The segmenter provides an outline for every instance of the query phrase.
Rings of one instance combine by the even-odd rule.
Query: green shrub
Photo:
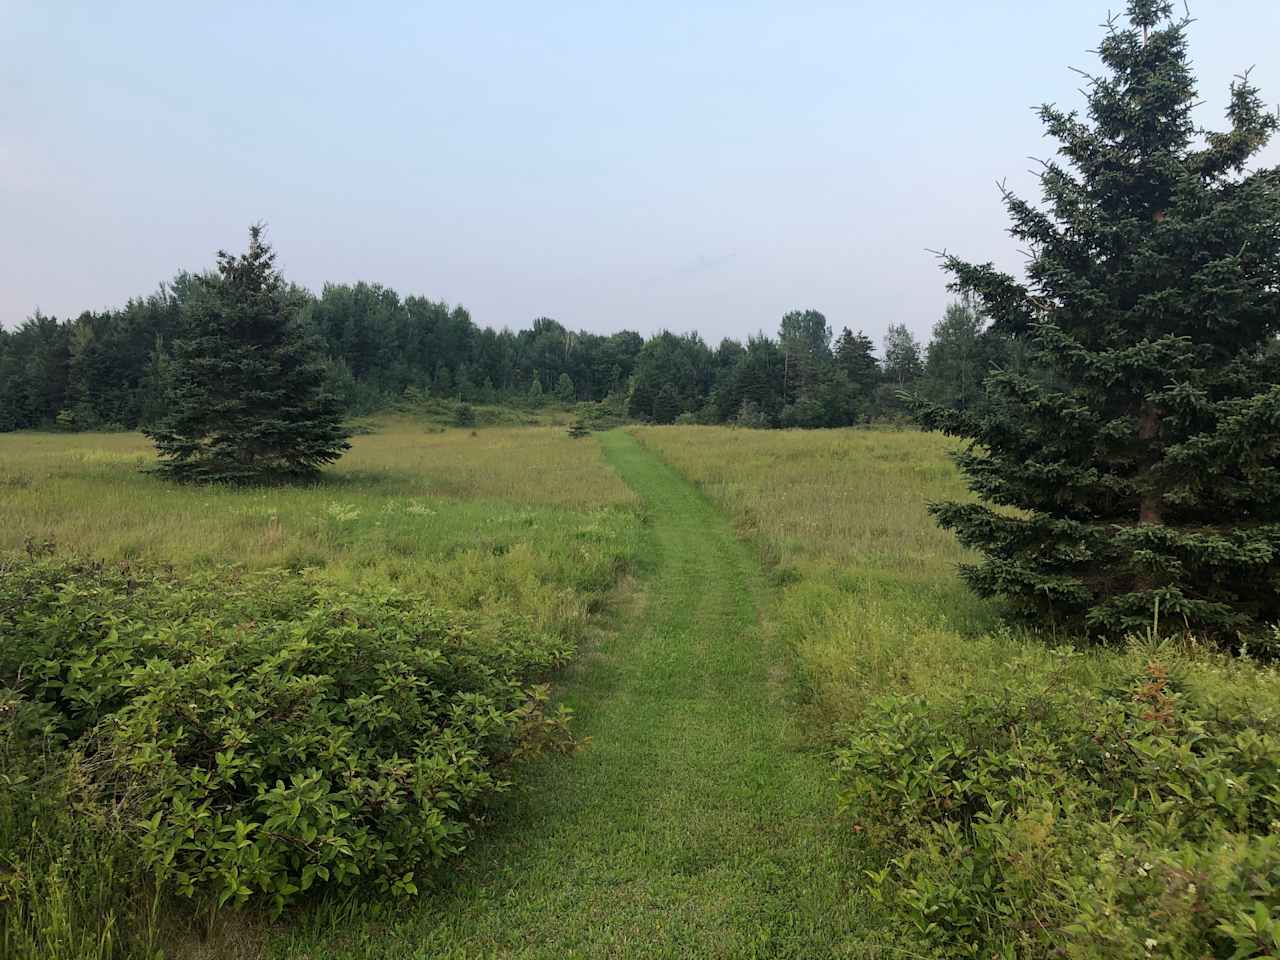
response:
[[[1111,659],[1103,677],[1079,669],[1074,652],[1015,660],[997,675],[925,697],[889,693],[875,699],[837,759],[846,788],[841,801],[858,828],[897,854],[873,880],[905,910],[919,933],[946,955],[1114,957],[1271,957],[1280,946],[1280,690],[1274,674],[1243,665],[1191,660],[1162,648]]]
[[[425,873],[465,848],[474,814],[508,783],[503,766],[516,756],[551,745],[568,745],[566,714],[546,712],[547,691],[536,682],[570,654],[558,636],[538,634],[520,617],[471,619],[387,588],[355,595],[303,574],[215,570],[179,577],[165,571],[26,557],[0,566],[0,682],[7,726],[0,781],[17,793],[36,776],[22,756],[55,756],[80,803],[94,806],[163,888],[224,903],[261,902],[277,910],[315,885],[365,881],[398,894],[413,894]],[[34,895],[10,862],[8,900]],[[21,814],[50,818],[32,789]]]

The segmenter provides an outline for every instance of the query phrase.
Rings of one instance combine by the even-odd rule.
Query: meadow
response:
[[[942,436],[909,430],[743,431],[729,428],[636,428],[636,436],[699,487],[729,515],[741,535],[752,542],[774,582],[784,588],[773,618],[796,652],[801,678],[809,696],[819,707],[812,719],[830,725],[855,717],[864,696],[891,683],[907,682],[926,692],[950,669],[962,638],[980,638],[997,624],[995,608],[973,597],[956,574],[956,565],[971,558],[950,533],[940,530],[926,514],[929,500],[967,497],[962,479],[946,457],[953,444]],[[897,658],[909,647],[912,657],[910,673],[905,679]]]
[[[137,434],[0,435],[0,631],[13,639],[0,654],[1,893],[4,953],[21,957],[456,957],[1254,957],[1280,950],[1280,679],[1272,666],[1149,635],[1101,649],[1042,624],[1015,625],[965,587],[955,568],[971,557],[929,519],[928,501],[967,496],[941,436],[894,430],[761,431],[718,427],[630,427],[575,440],[551,425],[444,430],[410,416],[385,416],[315,485],[248,489],[174,487],[146,474],[150,449]],[[160,825],[138,837],[139,810]],[[330,771],[322,790],[307,771]]]
[[[970,557],[928,517],[927,502],[967,496],[947,457],[952,441],[911,431],[746,431],[714,427],[642,428],[633,432],[723,509],[755,548],[780,589],[771,624],[790,650],[815,737],[832,745],[848,828],[869,839],[884,861],[865,875],[869,885],[918,944],[920,955],[1023,957],[1270,956],[1280,947],[1280,675],[1273,666],[1219,655],[1189,639],[1157,641],[1157,628],[1118,647],[1097,648],[1044,623],[1016,626],[1002,621],[998,605],[969,594],[955,568]]]
[[[4,633],[2,774],[12,789],[0,804],[4,954],[19,956],[144,956],[165,933],[154,918],[156,900],[131,900],[133,847],[90,837],[76,825],[102,805],[73,796],[83,757],[48,764],[27,762],[34,754],[57,753],[120,702],[109,691],[126,683],[129,673],[157,654],[185,664],[201,649],[227,643],[241,660],[271,658],[288,623],[351,619],[369,647],[410,673],[422,654],[399,646],[401,635],[447,660],[481,657],[487,681],[432,674],[435,685],[459,697],[492,697],[491,708],[523,737],[529,717],[519,711],[545,705],[540,683],[570,655],[633,561],[642,517],[637,498],[604,463],[597,445],[572,441],[562,429],[536,427],[446,431],[407,417],[382,417],[321,482],[301,487],[240,489],[170,485],[143,472],[154,461],[150,445],[139,434],[11,434],[0,437],[0,557],[4,557],[0,631]],[[355,669],[319,639],[309,670],[340,684]],[[500,758],[513,744],[484,741],[477,755]],[[115,749],[141,755],[148,734]],[[230,676],[217,680],[229,689],[262,679]],[[248,647],[236,623],[262,627]],[[36,662],[52,664],[42,680],[31,676]],[[264,686],[255,693],[260,701],[282,695]],[[317,717],[334,708],[316,701]],[[31,816],[45,819],[31,832]]]
[[[376,420],[373,432],[352,438],[353,450],[312,486],[244,489],[182,486],[160,482],[143,472],[155,460],[151,445],[139,434],[13,434],[0,437],[0,551],[20,550],[30,545],[114,562],[158,562],[194,569],[231,563],[246,568],[318,569],[339,583],[385,582],[427,592],[452,605],[479,609],[499,595],[529,615],[550,618],[575,631],[595,597],[614,581],[638,507],[638,499],[603,462],[594,446],[569,440],[562,429],[543,427],[442,430],[406,416]]]

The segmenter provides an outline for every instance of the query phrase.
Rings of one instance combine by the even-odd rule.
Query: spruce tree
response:
[[[1236,643],[1280,619],[1280,368],[1269,348],[1280,326],[1280,170],[1246,168],[1277,127],[1246,74],[1231,84],[1226,133],[1198,130],[1191,114],[1197,98],[1188,58],[1185,20],[1175,20],[1168,0],[1129,0],[1127,23],[1112,21],[1097,51],[1107,73],[1088,79],[1086,117],[1048,105],[1038,111],[1061,154],[1040,171],[1043,208],[1005,193],[1013,234],[1031,254],[1025,280],[943,254],[955,290],[976,293],[997,329],[1029,345],[1037,370],[996,372],[987,380],[988,404],[979,416],[917,401],[914,408],[923,424],[972,441],[956,458],[981,503],[933,504],[934,516],[984,559],[963,572],[978,594],[1004,597],[1023,613],[1100,638],[1116,638],[1154,623]]]
[[[850,382],[863,394],[869,394],[879,380],[880,372],[879,364],[874,355],[874,344],[861,330],[855,335],[845,326],[836,341],[833,350],[836,364],[848,374]]]
[[[248,251],[238,256],[219,251],[217,272],[197,278],[183,304],[180,336],[173,345],[166,413],[146,431],[160,453],[159,473],[178,480],[241,483],[305,478],[315,474],[322,465],[336,461],[349,446],[338,401],[325,389],[326,365],[298,318],[297,292],[288,287],[275,267],[275,253],[263,238],[262,226],[251,226]]]

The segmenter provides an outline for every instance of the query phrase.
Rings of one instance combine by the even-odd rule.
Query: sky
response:
[[[889,323],[903,322],[924,339],[950,298],[931,248],[1020,271],[1023,258],[1008,233],[996,182],[1034,198],[1033,160],[1054,153],[1031,108],[1045,101],[1078,106],[1081,78],[1067,68],[1094,69],[1103,19],[1123,0],[1018,0],[602,2],[339,3],[293,0],[218,3],[0,0],[0,323],[13,327],[36,309],[62,317],[123,304],[183,270],[208,269],[218,249],[242,249],[250,222],[265,221],[286,277],[318,292],[325,282],[367,281],[465,306],[480,325],[518,328],[543,315],[591,332],[697,330],[709,342],[775,329],[786,310],[816,308],[836,327],[861,328],[878,341]],[[1207,125],[1220,126],[1230,78],[1248,66],[1269,102],[1280,102],[1280,1],[1192,0],[1191,46]],[[1280,164],[1280,145],[1271,145],[1262,162]]]

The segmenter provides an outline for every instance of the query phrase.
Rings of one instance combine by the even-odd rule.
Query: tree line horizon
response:
[[[291,312],[325,357],[327,386],[347,415],[370,414],[409,397],[429,396],[469,403],[532,406],[608,401],[616,414],[654,422],[738,423],[756,427],[838,427],[907,414],[896,394],[908,388],[962,411],[980,402],[983,379],[994,367],[1019,360],[1013,339],[986,329],[985,319],[972,297],[952,301],[923,345],[903,323],[889,323],[879,354],[871,338],[846,326],[836,335],[824,314],[811,308],[785,313],[774,336],[762,332],[709,345],[697,331],[679,334],[663,329],[648,337],[627,329],[608,334],[571,330],[550,317],[539,317],[520,330],[480,326],[463,306],[400,293],[379,283],[325,283],[319,295],[290,283]],[[57,319],[38,310],[14,330],[0,329],[0,432],[24,429],[140,429],[163,415],[174,342],[183,336],[182,311],[202,274],[182,271],[150,295],[132,298],[121,308],[82,312],[73,319]]]

